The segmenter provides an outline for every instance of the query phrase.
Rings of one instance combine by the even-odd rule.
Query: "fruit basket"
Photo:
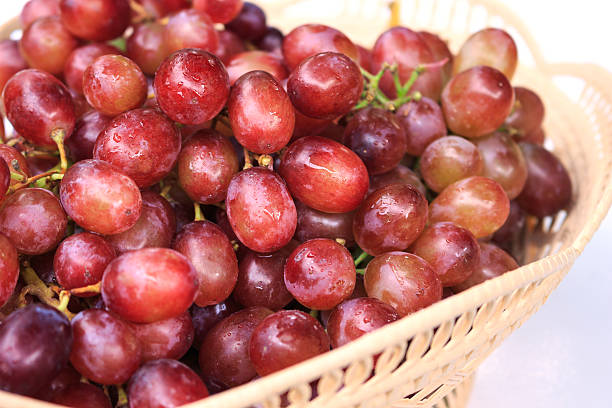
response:
[[[327,2],[324,14],[317,6],[321,2],[305,0],[262,0],[271,25],[287,30],[303,23],[317,21],[337,27],[347,33],[356,42],[369,46],[389,24],[401,24],[414,29],[427,28],[449,40],[451,49],[456,50],[471,32],[486,26],[497,26],[507,30],[529,55],[521,54],[521,64],[512,83],[537,89],[548,109],[544,126],[552,148],[561,159],[571,175],[574,187],[571,211],[538,220],[530,218],[524,235],[523,267],[446,299],[361,338],[345,346],[269,376],[189,405],[194,408],[222,407],[231,408],[256,406],[270,408],[282,406],[301,407],[464,407],[469,396],[473,373],[481,362],[513,331],[535,312],[564,277],[601,222],[612,202],[612,133],[612,75],[596,65],[554,64],[546,62],[526,27],[509,9],[492,0],[437,0],[417,1],[350,0]],[[54,405],[0,391],[0,405],[6,407],[50,407]],[[567,95],[556,79],[571,76],[582,88],[574,98]],[[19,27],[16,19],[0,30],[3,39]]]

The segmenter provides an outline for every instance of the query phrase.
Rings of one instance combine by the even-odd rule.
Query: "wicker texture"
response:
[[[316,7],[305,7],[307,0],[263,0],[271,23],[286,30],[300,24],[315,21],[330,24],[343,30],[357,42],[368,45],[394,20],[414,29],[430,29],[450,40],[451,49],[456,50],[470,33],[485,26],[502,27],[509,31],[518,43],[526,46],[531,55],[520,54],[521,64],[512,83],[532,87],[542,96],[547,109],[545,128],[557,154],[569,170],[574,186],[574,196],[569,215],[563,212],[554,218],[528,220],[523,257],[528,265],[435,304],[430,307],[382,328],[341,348],[259,380],[189,405],[190,408],[233,408],[255,406],[274,408],[289,400],[293,407],[416,407],[459,408],[465,406],[471,388],[473,371],[494,349],[538,309],[557,286],[600,224],[612,202],[612,75],[596,65],[550,64],[545,61],[527,29],[511,11],[491,0],[429,0],[396,2],[393,14],[389,2],[373,0],[336,0],[323,12]],[[8,407],[48,407],[52,405],[0,392],[0,405]],[[573,77],[581,82],[582,90],[578,98],[570,99],[555,83],[556,77]],[[310,383],[316,380],[317,395],[313,395]],[[5,38],[15,26],[7,26],[2,34]],[[372,356],[382,352],[374,367]]]

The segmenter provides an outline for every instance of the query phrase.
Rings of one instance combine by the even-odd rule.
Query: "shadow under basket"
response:
[[[447,40],[455,52],[470,33],[488,26],[503,28],[513,36],[518,45],[521,64],[512,83],[533,88],[541,96],[547,109],[544,127],[548,138],[547,147],[555,151],[570,173],[574,189],[571,207],[556,216],[528,222],[523,251],[525,266],[451,297],[367,335],[345,346],[272,375],[188,405],[189,408],[290,407],[417,407],[458,408],[466,406],[472,384],[474,370],[502,341],[537,310],[561,281],[596,230],[609,209],[612,199],[611,173],[612,161],[612,74],[595,65],[547,63],[524,23],[507,8],[492,0],[413,0],[396,2],[377,0],[261,0],[270,24],[287,31],[300,24],[318,22],[339,28],[357,43],[369,46],[391,24],[400,24],[415,30],[434,31]],[[57,406],[0,391],[0,406],[28,408]],[[6,39],[18,26],[17,20],[1,28],[0,33]],[[374,365],[372,356],[382,353]]]

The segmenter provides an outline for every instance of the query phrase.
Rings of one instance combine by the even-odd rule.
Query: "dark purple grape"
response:
[[[492,244],[480,243],[481,252],[479,265],[471,276],[467,280],[460,284],[452,287],[453,292],[457,293],[466,290],[483,282],[501,275],[507,272],[518,268],[519,266],[514,259],[510,255],[500,248]]]
[[[200,307],[194,304],[191,308],[190,311],[194,328],[194,336],[193,347],[199,350],[202,342],[206,334],[219,322],[233,313],[240,310],[240,306],[235,303],[230,297],[224,301],[217,304],[205,307]]]
[[[259,39],[264,36],[267,28],[265,14],[261,8],[254,4],[249,2],[244,2],[240,13],[233,19],[225,25],[227,29],[234,32],[243,39],[251,41]]]
[[[102,389],[91,384],[83,383],[76,383],[70,385],[65,389],[56,393],[53,399],[53,403],[68,407],[81,408],[112,408],[111,402]]]
[[[417,174],[402,164],[400,164],[388,172],[383,174],[370,177],[370,184],[368,192],[369,195],[374,191],[392,184],[407,184],[414,187],[424,195],[425,195],[427,190],[420,178]]]
[[[298,241],[303,242],[316,238],[343,239],[347,247],[354,245],[354,238],[352,228],[354,212],[340,213],[326,213],[310,208],[298,201],[295,202],[298,216],[295,237]]]
[[[93,151],[95,143],[99,135],[106,127],[112,119],[94,110],[84,114],[77,122],[73,135],[66,141],[66,147],[68,148],[70,157],[76,162],[77,161],[93,158]]]
[[[442,111],[439,105],[433,100],[427,97],[423,97],[417,100],[413,99],[399,108],[396,115],[402,127],[404,128],[407,140],[407,144],[406,153],[413,156],[421,156],[426,147],[435,140],[447,135],[446,125]]]
[[[264,36],[259,39],[256,43],[257,47],[265,51],[274,53],[278,55],[282,55],[282,47],[284,36],[280,30],[275,27],[268,27]]]
[[[492,241],[501,248],[512,254],[514,250],[519,249],[515,247],[520,241],[526,221],[526,213],[514,199],[510,203],[510,212],[506,221],[502,227],[495,232],[492,238]]]
[[[243,40],[234,33],[228,30],[222,30],[218,32],[219,42],[216,54],[227,67],[228,64],[233,56],[237,55],[246,51],[245,42],[244,44]]]

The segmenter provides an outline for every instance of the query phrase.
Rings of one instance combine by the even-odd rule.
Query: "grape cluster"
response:
[[[305,24],[286,34],[267,25],[265,13],[255,4],[233,0],[30,0],[21,13],[22,39],[0,41],[0,84],[3,115],[14,130],[0,143],[0,389],[74,407],[175,407],[253,380],[344,345],[365,334],[519,266],[514,257],[527,218],[552,216],[572,202],[572,182],[560,160],[543,146],[544,104],[534,91],[511,83],[518,61],[514,40],[503,30],[488,28],[473,34],[455,55],[437,35],[397,26],[381,34],[370,50],[352,42],[346,34],[322,24]]]

